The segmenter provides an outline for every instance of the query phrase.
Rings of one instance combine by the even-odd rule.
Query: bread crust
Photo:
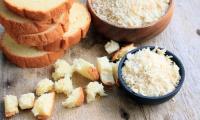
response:
[[[76,30],[78,31],[73,33],[73,34],[67,36],[63,36],[62,39],[49,44],[44,46],[37,46],[34,48],[40,49],[38,50],[50,51],[54,51],[65,50],[71,47],[80,42],[81,38],[81,31],[79,30]]]
[[[10,117],[16,114],[16,112],[5,112],[5,117]]]
[[[88,13],[89,19],[88,20],[86,24],[86,25],[81,28],[81,34],[82,38],[85,38],[90,27],[91,20],[91,16],[89,12]]]
[[[83,89],[84,88],[80,87],[80,94],[79,98],[76,102],[76,106],[81,106],[84,102],[84,94]]]
[[[93,78],[92,81],[100,80],[98,79],[100,78],[98,70],[96,68],[90,67],[87,72],[91,75],[91,78]]]
[[[4,2],[7,8],[16,14],[20,15],[21,16],[32,20],[41,21],[50,21],[48,20],[54,21],[64,12],[69,11],[70,8],[73,3],[74,0],[67,0],[62,4],[56,7],[51,9],[51,10],[45,12],[43,11],[36,11],[25,9],[20,8],[8,2],[10,0],[5,0]]]
[[[22,23],[12,20],[10,20],[6,18],[5,17],[0,15],[0,22],[4,27],[5,29],[10,31],[11,32],[19,35],[30,34],[38,33],[46,30],[50,27],[50,25],[58,21],[57,19],[55,22],[50,21],[44,22],[46,23],[34,21],[30,22],[26,22]]]
[[[11,31],[13,30],[7,29],[6,30],[7,32],[17,43],[28,46],[44,46],[48,44],[53,43],[53,42],[61,40],[63,35],[68,29],[68,13],[66,13],[64,17],[60,23],[56,23],[56,24],[55,28],[47,32],[41,33],[32,34],[22,35],[17,34],[19,33],[13,32]],[[17,31],[16,29],[15,31]]]
[[[127,53],[125,51],[129,52],[127,51],[130,49],[135,49],[136,48],[133,43],[130,44],[123,47],[119,50],[113,54],[112,59],[112,61],[116,61],[120,59],[121,58],[121,54],[125,53],[123,52]],[[124,56],[122,56],[122,57],[123,57]]]
[[[64,55],[64,50],[63,50],[56,52],[48,52],[45,54],[41,56],[31,57],[24,57],[18,56],[13,53],[8,49],[10,48],[8,48],[1,43],[3,42],[0,42],[1,50],[2,48],[3,53],[10,62],[20,67],[25,68],[38,68],[47,66],[55,62],[56,60]]]

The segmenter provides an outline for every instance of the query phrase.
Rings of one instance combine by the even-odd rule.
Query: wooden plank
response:
[[[199,0],[186,1],[176,0],[176,7],[174,16],[172,22],[164,32],[151,40],[150,40],[138,45],[138,46],[145,45],[155,45],[163,47],[175,53],[182,61],[186,70],[186,77],[184,85],[180,92],[176,95],[174,99],[160,105],[156,105],[152,106],[148,105],[138,105],[116,87],[112,90],[106,90],[109,92],[109,96],[98,100],[90,104],[85,104],[78,108],[70,109],[66,109],[61,106],[61,102],[66,98],[62,95],[57,95],[55,108],[51,120],[74,120],[78,119],[88,120],[92,119],[99,120],[106,120],[110,119],[119,120],[123,119],[138,120],[200,120],[200,107],[199,103],[200,95],[200,61],[200,36],[198,33],[198,29],[200,29],[200,14],[199,10],[200,4]],[[0,119],[4,119],[3,114],[3,96],[7,94],[13,94],[18,96],[25,93],[33,91],[34,88],[37,82],[43,78],[50,77],[51,70],[51,66],[39,69],[21,69],[11,64],[0,54],[0,96],[1,100],[0,109]],[[95,64],[96,57],[102,56],[106,55],[103,45],[105,44],[104,38],[94,32],[92,27],[88,36],[88,37],[79,44],[69,50],[64,59],[71,63],[76,58],[83,58]],[[19,111],[21,113],[11,118],[14,120],[20,120],[35,119],[30,111]],[[84,87],[89,81],[75,73],[73,80],[76,87],[80,85]],[[80,0],[83,2],[86,0]]]

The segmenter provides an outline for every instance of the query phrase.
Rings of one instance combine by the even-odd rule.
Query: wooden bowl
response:
[[[163,31],[166,28],[170,21],[173,15],[174,9],[174,4],[173,0],[170,0],[169,7],[165,15],[163,16],[158,20],[152,23],[145,26],[139,27],[133,27],[129,28],[123,27],[108,23],[107,21],[103,20],[97,16],[93,8],[91,3],[95,0],[87,0],[87,6],[90,12],[92,17],[92,21],[96,30],[107,38],[110,39],[122,42],[122,41],[129,42],[139,42],[145,40],[147,40],[157,35]]]

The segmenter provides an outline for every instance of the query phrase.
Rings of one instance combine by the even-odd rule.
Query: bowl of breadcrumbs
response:
[[[170,99],[176,95],[179,91],[182,86],[183,82],[184,82],[185,74],[184,68],[180,60],[172,53],[171,52],[161,48],[150,46],[144,46],[146,47],[141,47],[133,50],[131,51],[122,58],[119,64],[118,70],[119,82],[122,89],[127,93],[135,100],[140,103],[149,104],[158,104],[166,101]]]
[[[87,6],[90,12],[92,17],[92,21],[97,31],[104,36],[110,39],[118,41],[133,42],[140,42],[144,40],[147,40],[155,36],[163,31],[167,26],[171,20],[174,10],[174,4],[173,0],[149,0],[148,2],[145,0],[88,0],[87,2]]]

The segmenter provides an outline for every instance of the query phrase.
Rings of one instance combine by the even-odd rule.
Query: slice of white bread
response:
[[[10,11],[6,8],[4,3],[3,0],[0,0],[0,23],[4,26],[6,30],[10,31],[11,33],[15,33],[17,35],[32,34],[41,32],[46,30],[51,26],[52,22],[53,21],[44,22],[32,21],[30,20],[19,16]],[[56,20],[59,21],[59,18]],[[68,20],[64,21],[67,22],[67,21]],[[61,23],[62,25],[62,22]]]
[[[64,13],[60,16],[60,17],[58,22],[53,24],[46,30],[42,32],[33,34],[20,35],[15,33],[16,32],[12,32],[8,30],[6,30],[10,35],[12,37],[20,44],[22,44],[28,46],[43,46],[54,42],[57,41],[61,40],[63,38],[63,34],[68,30],[68,23],[67,25],[68,17],[68,13],[66,12]]]
[[[81,106],[83,104],[84,100],[84,93],[82,88],[80,87],[75,89],[72,91],[72,92],[64,102],[62,102],[62,105],[67,108],[71,108]]]
[[[56,51],[61,49],[65,49],[65,50],[74,45],[78,43],[81,39],[81,38],[85,38],[89,29],[91,21],[90,13],[89,12],[85,6],[83,4],[75,2],[72,6],[69,13],[69,26],[68,30],[63,36],[62,40],[54,42],[54,43],[49,44],[45,46],[37,46],[37,48],[41,50],[52,51]]]
[[[64,78],[59,80],[55,82],[55,86],[54,86],[56,93],[63,93],[67,95],[68,97],[70,95],[74,88],[73,87],[72,80],[70,76],[66,75]]]
[[[107,96],[107,95],[104,90],[104,86],[101,84],[95,81],[96,82],[90,82],[86,87],[87,100],[87,104],[88,103],[95,101],[97,95],[102,96]]]
[[[105,47],[106,52],[109,54],[110,54],[118,50],[119,50],[120,46],[118,45],[120,44],[112,40],[108,42],[107,42],[104,47]]]
[[[14,40],[6,33],[5,32],[2,36],[2,40],[0,40],[0,45],[4,55],[5,55],[10,62],[16,64],[16,65],[24,68],[26,67],[30,68],[34,68],[43,67],[51,64],[55,62],[56,60],[64,55],[64,51],[52,52],[45,52],[37,50],[33,48],[30,48],[26,46],[17,44],[15,40]]]
[[[74,70],[83,76],[89,79],[90,80],[94,81],[99,79],[99,74],[97,68],[92,64],[88,62],[83,59],[79,58],[80,59],[75,59],[73,62]]]
[[[42,95],[36,99],[35,104],[34,102],[34,106],[32,110],[32,111],[35,117],[36,115],[37,119],[44,120],[44,119],[48,119],[51,115],[52,113],[55,100],[55,93],[53,92],[51,93],[47,93]]]
[[[43,21],[49,20],[53,20],[55,19],[64,12],[68,11],[73,1],[74,0],[4,0],[6,7],[16,14],[17,14],[24,17],[34,20]]]
[[[60,59],[59,59],[55,62],[54,67],[55,69],[53,73],[52,72],[52,77],[54,80],[58,80],[65,77],[65,75],[69,75],[67,76],[72,77],[73,71],[74,71],[73,66],[69,65],[70,64],[65,61],[66,60]]]
[[[50,80],[47,78],[40,80],[37,85],[36,88],[36,95],[40,96],[41,95],[48,92],[52,91],[54,87],[54,83]]]
[[[112,61],[116,61],[120,59],[127,53],[132,50],[136,48],[133,43],[128,45],[123,47],[114,54],[112,58]]]
[[[97,66],[100,76],[100,78],[103,83],[103,84],[108,85],[114,85],[115,83],[114,77],[113,76],[112,65],[109,61],[109,60],[106,56],[104,57],[97,58]]]
[[[5,117],[10,117],[18,113],[19,113],[18,106],[18,101],[16,96],[11,95],[7,95],[4,97],[4,101],[5,113]]]
[[[26,93],[28,94],[24,94],[20,96],[19,101],[19,106],[22,110],[34,108],[33,107],[35,99],[35,97],[34,93]]]

